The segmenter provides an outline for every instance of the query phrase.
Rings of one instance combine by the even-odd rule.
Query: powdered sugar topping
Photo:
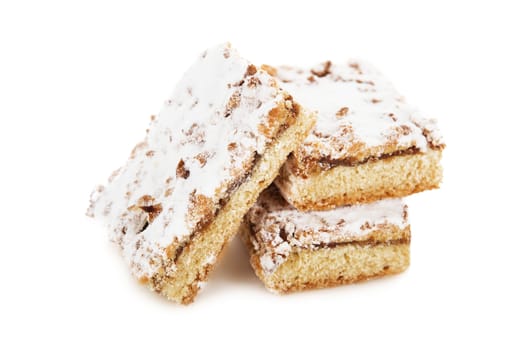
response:
[[[169,262],[176,247],[185,242],[191,234],[205,226],[214,216],[224,199],[248,176],[258,154],[263,153],[273,137],[268,128],[270,111],[283,102],[283,94],[272,77],[240,57],[237,52],[225,44],[204,52],[194,65],[187,71],[157,116],[153,116],[147,137],[135,147],[126,165],[113,174],[106,187],[98,187],[93,194],[88,214],[103,222],[109,229],[111,239],[121,246],[125,257],[137,277],[151,277],[161,266],[167,272],[176,270],[176,266]],[[207,260],[214,261],[214,256]]]
[[[331,160],[351,159],[357,161],[392,153],[416,147],[421,153],[426,151],[429,143],[433,146],[439,147],[442,142],[437,136],[435,123],[421,118],[417,110],[405,102],[403,97],[397,92],[389,81],[371,65],[360,61],[350,61],[345,64],[334,65],[329,61],[308,69],[285,67],[271,68],[273,74],[281,80],[283,88],[293,94],[297,101],[319,113],[317,124],[299,150],[294,152],[300,163],[305,158]],[[432,132],[424,133],[423,125],[433,125]]]

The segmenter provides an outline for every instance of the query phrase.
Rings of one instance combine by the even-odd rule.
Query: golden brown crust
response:
[[[338,206],[361,203],[369,203],[386,198],[395,198],[404,197],[419,192],[438,188],[442,178],[442,169],[440,163],[442,152],[439,148],[427,151],[429,152],[394,156],[374,161],[351,166],[340,165],[306,177],[296,175],[286,165],[281,169],[280,174],[275,183],[288,202],[301,211],[318,210],[328,210]]]
[[[327,198],[319,201],[308,200],[300,202],[299,201],[295,201],[291,198],[286,198],[294,207],[301,211],[322,210],[329,210],[340,206],[359,203],[359,204],[370,203],[387,198],[399,198],[420,192],[439,188],[439,184],[429,183],[422,183],[406,188],[383,190],[372,193],[367,193],[359,192],[348,194],[343,194],[339,196]]]
[[[316,289],[327,288],[350,284],[362,282],[390,275],[398,274],[404,271],[408,268],[408,265],[404,266],[405,267],[393,269],[389,267],[386,267],[372,274],[363,274],[355,276],[342,276],[335,278],[328,278],[314,281],[291,285],[283,284],[276,284],[275,288],[278,293],[282,294],[286,294],[294,292]],[[408,250],[408,245],[404,244],[400,244],[399,246],[405,246]]]
[[[287,294],[293,292],[306,290],[326,288],[349,284],[357,283],[379,278],[385,276],[398,274],[404,271],[408,266],[401,270],[397,270],[389,269],[378,272],[372,275],[362,275],[350,277],[343,277],[335,279],[329,279],[321,280],[314,282],[308,282],[301,284],[290,286],[283,285],[277,287],[278,292],[282,294]]]

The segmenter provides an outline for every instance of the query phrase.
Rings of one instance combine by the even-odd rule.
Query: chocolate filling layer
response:
[[[345,166],[355,166],[371,162],[382,160],[393,157],[398,156],[412,155],[421,152],[417,147],[410,147],[410,148],[393,152],[393,153],[378,155],[380,156],[371,156],[362,160],[357,160],[352,157],[343,158],[339,159],[333,159],[329,157],[323,157],[318,160],[318,162],[323,169],[328,166],[329,168],[342,165]]]
[[[358,160],[352,157],[350,157],[335,159],[328,157],[323,157],[316,159],[306,157],[302,160],[302,164],[298,166],[296,158],[293,163],[290,170],[295,176],[299,176],[303,178],[307,178],[311,174],[322,171],[328,170],[337,166],[346,166],[351,167],[387,159],[398,156],[405,156],[418,154],[422,152],[416,147],[410,147],[410,148],[393,152],[393,153],[384,154],[377,156],[371,156],[364,159]]]
[[[410,244],[410,238],[402,238],[400,239],[390,240],[384,241],[380,241],[373,239],[362,241],[340,242],[321,243],[321,244],[315,246],[315,248],[333,248],[338,246],[353,245],[361,246],[362,247],[367,246],[374,247],[380,245],[387,245]]]
[[[328,248],[334,248],[340,246],[350,245],[354,245],[364,247],[366,246],[373,247],[381,245],[388,245],[409,244],[411,240],[410,236],[405,238],[386,240],[379,240],[372,238],[366,240],[360,241],[334,242],[314,244],[309,247],[296,246],[294,247],[300,249],[313,250]],[[253,236],[255,226],[253,223],[250,223],[250,231]],[[264,242],[263,243],[259,242],[260,247],[266,246]],[[284,241],[288,241],[285,238]]]

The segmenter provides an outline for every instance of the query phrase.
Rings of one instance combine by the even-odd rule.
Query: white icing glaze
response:
[[[351,61],[346,64],[331,65],[325,72],[323,64],[308,69],[294,68],[285,66],[276,68],[277,76],[282,82],[282,87],[293,95],[296,100],[311,109],[318,112],[317,124],[296,154],[304,154],[314,158],[327,157],[331,159],[338,159],[351,157],[362,158],[381,155],[385,152],[403,150],[414,147],[425,153],[427,149],[427,142],[437,130],[435,123],[423,120],[416,109],[404,102],[403,98],[386,78],[371,65],[361,61]],[[426,138],[423,134],[422,125],[432,125],[432,132]],[[343,107],[348,109],[346,113],[340,112]],[[441,141],[436,135],[433,139]]]
[[[318,211],[302,212],[297,210],[283,200],[276,189],[272,187],[262,193],[256,205],[250,210],[248,217],[252,230],[251,237],[253,246],[258,252],[261,266],[266,273],[272,273],[279,265],[283,263],[294,248],[311,249],[331,244],[351,242],[369,235],[377,230],[390,225],[403,229],[408,225],[407,208],[401,199],[386,199],[367,204],[340,207],[326,211]]]
[[[138,146],[124,167],[114,174],[105,188],[99,187],[94,192],[88,214],[103,222],[110,232],[110,238],[121,246],[125,257],[137,277],[151,277],[167,259],[166,248],[171,244],[178,244],[187,240],[191,233],[198,230],[198,222],[213,214],[209,212],[192,213],[190,194],[205,196],[213,205],[213,209],[219,208],[219,200],[227,196],[228,187],[246,175],[245,167],[251,164],[256,153],[262,154],[271,140],[258,129],[268,124],[268,114],[278,103],[282,103],[284,98],[274,79],[262,70],[247,75],[259,80],[255,86],[238,83],[245,80],[250,63],[225,44],[204,52],[182,78],[158,115],[152,120],[149,131],[143,143]],[[131,210],[145,194],[153,198],[151,205],[160,204],[163,208],[155,219],[140,233],[149,215],[143,210]],[[180,160],[190,175],[186,178],[176,175]],[[233,94],[238,94],[240,100],[235,108],[228,108]],[[205,262],[212,264],[215,260],[215,256],[210,256]],[[173,264],[164,268],[173,271],[177,269]],[[204,155],[199,161],[197,155]]]

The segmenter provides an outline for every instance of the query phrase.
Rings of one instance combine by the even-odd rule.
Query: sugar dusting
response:
[[[284,66],[276,68],[274,72],[282,83],[283,88],[290,92],[298,102],[302,103],[310,109],[318,112],[318,120],[315,127],[299,149],[295,153],[300,162],[302,158],[339,160],[346,159],[362,160],[412,148],[425,152],[429,144],[438,147],[442,144],[435,122],[421,117],[420,112],[406,102],[389,81],[371,65],[360,61],[350,61],[345,64],[333,64],[329,62],[307,69]]]
[[[220,201],[228,195],[228,191],[246,175],[256,155],[264,152],[272,139],[258,130],[268,126],[268,113],[285,99],[274,79],[262,70],[257,70],[226,43],[204,52],[182,78],[158,115],[153,117],[146,138],[136,146],[126,164],[114,174],[105,187],[97,187],[92,196],[88,214],[100,221],[109,229],[111,239],[119,245],[135,276],[140,277],[152,277],[162,266],[168,273],[177,269],[167,254],[187,240],[192,233],[199,230],[200,225],[220,208]],[[154,218],[149,214],[154,208],[161,208]],[[144,198],[151,199],[151,203],[140,205]],[[214,263],[215,256],[207,258],[207,263]],[[254,84],[244,83],[251,78]]]

